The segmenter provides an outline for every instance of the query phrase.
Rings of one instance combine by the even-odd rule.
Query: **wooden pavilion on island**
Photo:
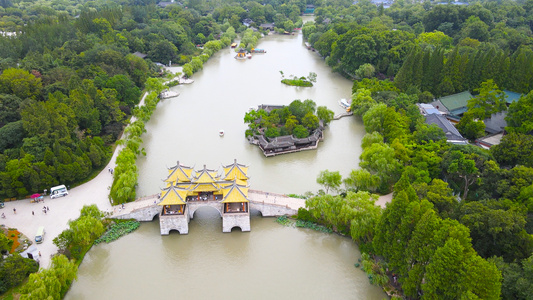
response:
[[[183,166],[178,162],[176,166],[169,168],[169,176],[164,180],[166,186],[161,193],[161,200],[158,205],[162,206],[160,217],[161,234],[166,235],[172,230],[176,230],[183,234],[188,234],[188,224],[193,217],[196,210],[204,206],[208,206],[217,209],[223,219],[223,232],[231,232],[231,228],[238,227],[243,231],[250,231],[250,220],[249,207],[247,166],[240,164],[235,160],[233,164],[224,166],[222,175],[216,170],[209,169],[204,165],[203,169],[194,171],[191,167]]]

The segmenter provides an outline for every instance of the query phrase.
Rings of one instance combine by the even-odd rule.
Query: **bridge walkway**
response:
[[[281,194],[273,193],[250,189],[248,192],[248,198],[251,203],[264,204],[283,207],[295,210],[297,211],[300,207],[305,207],[305,199],[294,198]],[[113,206],[113,210],[112,217],[117,217],[129,214],[135,211],[156,205],[159,201],[158,193],[144,197],[139,198],[132,202]]]

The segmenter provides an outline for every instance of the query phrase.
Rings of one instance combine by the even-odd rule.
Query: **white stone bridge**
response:
[[[249,189],[248,195],[250,210],[259,211],[263,217],[272,216],[295,215],[300,207],[305,207],[305,200],[297,198],[292,198],[285,195],[265,192]],[[121,204],[113,207],[113,214],[109,217],[120,219],[135,219],[139,221],[153,221],[155,216],[161,216],[162,206],[156,205],[159,201],[157,194],[137,199],[136,201],[124,204],[124,209]],[[194,214],[197,209],[208,206],[216,209],[222,218],[223,214],[223,204],[219,201],[195,201],[187,203],[187,215],[186,222],[194,218]],[[249,223],[244,225],[240,222],[227,222],[226,218],[231,219],[231,215],[225,214],[224,219],[223,232],[231,232],[231,228],[238,227],[243,231],[250,231]],[[182,234],[188,234],[188,226],[185,224],[170,224],[168,229],[165,228],[164,222],[161,222],[161,234],[168,234],[171,229],[180,228],[179,232]],[[238,214],[234,215],[238,218]]]

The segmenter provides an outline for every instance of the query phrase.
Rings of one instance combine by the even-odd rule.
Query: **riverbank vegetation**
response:
[[[245,123],[247,123],[249,128],[246,132],[247,137],[260,134],[268,138],[274,138],[279,136],[292,135],[298,138],[304,138],[314,131],[319,128],[321,121],[325,127],[333,118],[333,112],[324,106],[316,107],[316,103],[312,100],[308,99],[304,101],[298,100],[293,101],[287,106],[273,107],[268,113],[265,109],[253,110],[246,113],[244,119]]]
[[[102,236],[96,240],[95,240],[94,244],[96,245],[103,242],[108,243],[116,240],[121,237],[130,233],[137,229],[140,225],[140,222],[133,220],[118,220],[117,218],[114,222]]]
[[[85,205],[80,212],[80,217],[69,222],[69,227],[53,240],[54,244],[59,248],[58,253],[52,257],[51,267],[47,269],[42,268],[38,271],[38,265],[35,260],[24,258],[17,254],[8,257],[0,263],[0,288],[3,293],[10,288],[15,287],[21,283],[30,275],[26,282],[12,291],[12,295],[25,299],[62,299],[77,276],[78,267],[86,253],[92,246],[102,242],[108,243],[139,228],[139,222],[128,220],[113,220],[105,219],[104,213],[98,210],[96,205]],[[12,246],[0,234],[0,246],[2,251]]]
[[[36,272],[38,270],[39,266],[35,260],[22,257],[18,251],[22,251],[22,247],[17,247],[21,244],[18,241],[20,234],[16,229],[10,229],[2,227],[0,231],[0,294],[3,294],[10,289],[19,285],[32,273]]]
[[[345,186],[332,194],[321,192],[306,201],[308,213],[302,213],[301,219],[311,216],[318,222],[338,231],[349,233],[364,253],[364,270],[388,291],[395,290],[405,297],[453,299],[472,297],[483,299],[528,299],[533,286],[529,269],[533,258],[532,154],[530,121],[526,116],[533,105],[532,81],[533,71],[533,37],[531,24],[525,21],[532,12],[528,4],[506,1],[498,3],[487,1],[466,5],[435,5],[428,3],[394,3],[388,10],[360,0],[356,5],[323,6],[316,9],[316,23],[306,23],[302,30],[311,45],[326,59],[326,63],[341,74],[356,79],[353,86],[352,111],[363,120],[367,134],[363,139],[359,167],[341,181]],[[507,111],[507,133],[500,144],[487,150],[473,145],[450,145],[441,129],[427,125],[415,104],[431,102],[434,98],[465,91],[474,93],[458,129],[472,140],[485,130],[477,124],[489,113]],[[364,192],[385,194],[393,192],[392,201],[383,209],[375,206],[373,201],[362,203],[355,195]],[[502,89],[522,94],[520,100],[503,106]]]
[[[299,12],[305,8],[304,4],[284,9],[251,1],[239,6],[221,2],[205,3],[190,3],[185,6],[180,3],[161,7],[151,1],[139,2],[124,1],[119,4],[99,1],[88,3],[73,1],[58,6],[50,2],[28,3],[17,1],[7,1],[1,4],[0,25],[0,55],[0,199],[22,198],[60,184],[72,186],[83,182],[101,170],[110,159],[112,146],[121,134],[139,100],[147,78],[161,75],[159,65],[173,62],[184,66],[184,75],[188,77],[201,68],[206,60],[247,28],[241,21],[251,16],[258,24],[272,22],[282,23],[288,20],[296,24],[300,18]],[[202,49],[194,45],[204,45]],[[253,16],[248,12],[253,9]]]

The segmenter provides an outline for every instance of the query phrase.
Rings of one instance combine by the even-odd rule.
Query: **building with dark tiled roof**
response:
[[[135,52],[132,54],[138,57],[143,59],[149,55],[139,52]]]
[[[429,114],[424,117],[426,118],[425,122],[429,125],[434,124],[443,130],[446,136],[447,142],[454,144],[468,144],[468,141],[464,138],[462,136],[452,123],[443,115],[439,114]]]
[[[274,30],[274,25],[276,24],[272,23],[265,23],[263,24],[259,25],[260,29],[265,30],[270,30],[270,31]]]

